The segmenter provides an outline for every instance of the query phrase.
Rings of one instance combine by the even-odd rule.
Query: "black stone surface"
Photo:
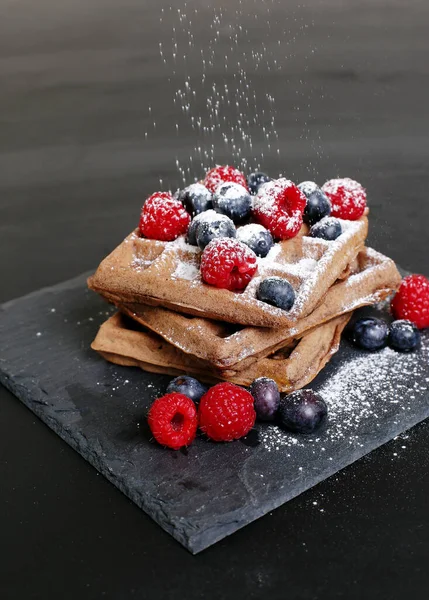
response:
[[[197,553],[313,486],[425,418],[429,415],[428,371],[427,366],[429,336],[425,332],[420,352],[406,357],[388,350],[389,363],[384,371],[377,370],[381,355],[361,353],[344,343],[341,350],[312,386],[324,394],[331,411],[331,418],[327,429],[310,437],[292,436],[271,425],[259,425],[245,440],[229,444],[215,444],[200,438],[188,449],[182,452],[166,451],[151,440],[144,416],[153,399],[164,391],[169,378],[145,373],[138,369],[117,367],[106,362],[89,348],[99,325],[112,310],[98,297],[86,289],[84,275],[75,279],[0,306],[0,381],[22,400],[41,419],[168,532],[192,552]],[[358,374],[358,381],[345,382],[344,398],[338,388],[351,370]],[[380,386],[373,378],[385,377],[385,384]],[[354,393],[355,405],[351,411],[351,398],[347,393]],[[356,368],[356,361],[364,361],[360,367]]]
[[[314,179],[320,183],[333,176],[352,176],[367,188],[371,207],[370,244],[414,272],[429,273],[427,246],[429,134],[426,124],[429,101],[428,23],[429,3],[424,0],[289,1],[188,3],[185,11],[183,0],[61,0],[22,0],[1,5],[0,115],[0,303],[91,270],[134,226],[143,198],[158,188],[160,176],[173,186],[181,184],[174,160],[185,162],[206,139],[173,102],[172,92],[184,86],[185,75],[201,81],[201,49],[206,47],[214,12],[222,8],[224,18],[216,49],[221,59],[231,46],[231,33],[238,23],[251,33],[240,46],[249,56],[264,43],[282,71],[255,70],[250,60],[244,65],[257,89],[275,96],[281,156],[269,151],[256,123],[252,130],[257,152],[264,151],[263,170],[274,176],[280,171],[296,181]],[[0,595],[1,599],[131,600],[135,598],[253,600],[399,600],[426,597],[429,586],[429,522],[427,518],[429,487],[429,424],[428,420],[285,505],[194,557],[185,550],[48,428],[4,387],[0,385],[0,526],[3,555],[0,565]],[[178,8],[192,16],[195,51],[189,49],[186,74],[181,63],[164,65],[158,51],[160,41],[171,54],[174,27],[180,26]],[[214,61],[207,87],[225,84],[225,63]],[[219,139],[217,162],[233,161]],[[204,114],[206,95],[197,89],[198,113]],[[233,105],[227,112],[227,133],[237,118]],[[231,93],[234,73],[228,75]]]

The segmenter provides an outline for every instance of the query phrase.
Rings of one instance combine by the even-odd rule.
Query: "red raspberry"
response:
[[[253,214],[256,220],[270,231],[274,238],[282,240],[292,238],[296,236],[300,230],[303,223],[303,215],[306,204],[306,198],[299,188],[289,180],[282,178],[281,179],[264,184],[254,199]]]
[[[332,216],[348,220],[357,220],[363,216],[366,206],[366,193],[361,184],[349,178],[333,179],[327,182],[323,185],[322,190],[326,195],[330,201],[332,206],[331,215]]]
[[[244,389],[231,383],[219,383],[210,389],[201,399],[199,406],[199,424],[202,431],[210,438],[215,441],[230,441],[241,438],[249,433],[255,423],[256,415],[254,408],[254,400],[250,393]]]
[[[140,231],[146,238],[164,241],[171,241],[175,239],[179,236],[186,233],[191,219],[190,215],[186,211],[180,201],[174,199],[170,193],[166,192],[156,192],[147,199],[142,209],[139,227]]]
[[[203,252],[201,260],[201,271],[202,279],[208,284],[233,291],[243,290],[252,278],[257,269],[257,258],[255,254],[247,245],[232,238],[214,238],[206,247]]]
[[[398,291],[392,301],[391,306],[392,311],[396,319],[403,319],[411,321],[420,329],[429,328],[429,280],[422,275],[411,275],[404,278]]]
[[[234,182],[244,186],[247,191],[248,189],[247,178],[236,168],[229,166],[217,166],[209,171],[206,175],[204,182],[205,187],[214,193],[220,184],[226,182]]]
[[[170,393],[155,400],[149,411],[148,418],[148,423],[153,435],[159,444],[163,445],[176,450],[191,443],[194,439],[196,434],[198,420],[196,406],[189,397],[179,393]]]

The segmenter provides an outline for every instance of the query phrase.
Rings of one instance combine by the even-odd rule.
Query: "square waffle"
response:
[[[206,361],[185,353],[156,334],[120,313],[116,313],[102,325],[92,345],[93,349],[110,362],[125,366],[135,366],[150,372],[163,373],[175,376],[187,373],[209,383],[224,380],[248,387],[254,379],[264,376],[274,379],[282,392],[290,392],[303,387],[313,380],[339,348],[342,331],[350,319],[351,313],[336,318],[315,328],[300,339],[289,340],[281,349],[268,357],[259,359],[248,367],[241,369],[236,364],[236,369],[220,370]]]
[[[201,250],[186,243],[183,236],[172,242],[163,242],[142,238],[137,230],[132,233],[102,262],[94,275],[88,281],[88,286],[116,305],[136,303],[162,307],[204,318],[259,327],[284,327],[293,326],[301,319],[311,313],[362,248],[367,235],[368,223],[366,216],[357,221],[341,221],[343,232],[334,242],[308,236],[308,227],[304,225],[295,238],[274,244],[267,257],[258,259],[258,271],[244,291],[239,293],[213,287],[202,282],[199,270]],[[292,309],[287,312],[256,299],[256,291],[260,281],[271,276],[279,276],[287,279],[295,289],[296,299]]]
[[[162,308],[135,304],[120,304],[119,309],[184,352],[211,363],[219,369],[235,368],[237,363],[249,365],[260,357],[265,356],[284,346],[286,341],[301,336],[306,332],[333,318],[362,306],[376,303],[384,299],[397,289],[401,281],[401,277],[393,261],[385,256],[369,248],[364,248],[342,276],[347,279],[335,283],[328,291],[323,300],[308,316],[301,319],[292,327],[274,328],[243,327],[239,328],[230,324],[185,315]]]

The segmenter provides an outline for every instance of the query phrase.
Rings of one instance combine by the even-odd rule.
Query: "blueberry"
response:
[[[364,317],[357,320],[352,327],[350,336],[353,343],[360,348],[371,351],[377,350],[385,346],[389,333],[389,328],[386,322],[380,319],[373,317]]]
[[[419,331],[415,324],[407,320],[397,320],[392,323],[390,329],[388,341],[390,346],[394,349],[401,352],[409,352],[417,348],[420,342],[421,336]]]
[[[260,186],[267,182],[271,181],[270,177],[264,173],[260,172],[254,172],[249,175],[247,179],[249,190],[252,195],[256,195]]]
[[[293,392],[283,397],[280,401],[278,412],[278,416],[281,426],[295,433],[310,434],[317,430],[325,421],[328,413],[327,406],[321,395],[309,389],[304,389]]]
[[[276,382],[270,378],[260,377],[253,381],[250,387],[250,392],[254,399],[254,405],[258,420],[271,421],[275,418],[278,408],[280,400],[280,394]]]
[[[198,223],[196,227],[195,235],[197,244],[202,251],[212,239],[224,237],[236,238],[236,229],[232,220],[225,215],[219,214],[212,210],[210,210],[198,216]]]
[[[261,225],[257,224],[248,224],[237,229],[237,239],[244,243],[254,251],[257,256],[261,257],[265,257],[268,253],[273,245],[273,239],[271,233]]]
[[[331,211],[331,205],[329,200],[320,188],[313,182],[303,182],[298,186],[307,198],[307,202],[304,214],[304,222],[310,225],[313,225],[321,219],[330,215]]]
[[[177,392],[185,395],[189,398],[196,403],[198,403],[203,395],[208,391],[208,388],[202,384],[196,379],[185,375],[174,378],[169,384],[166,391],[168,393]]]
[[[240,223],[244,221],[250,216],[252,205],[252,200],[250,195],[244,186],[233,182],[225,182],[218,186],[213,198],[213,206],[216,211],[229,217],[236,223]]]
[[[295,291],[291,284],[285,279],[278,277],[272,277],[264,280],[260,283],[256,293],[257,299],[287,311],[291,309],[295,301]]]
[[[311,181],[305,181],[298,184],[298,188],[302,191],[307,198],[315,191],[320,189],[318,185],[315,182]]]
[[[198,225],[203,218],[206,213],[207,212],[213,213],[215,211],[211,210],[199,214],[194,217],[191,222],[189,226],[186,239],[187,243],[191,244],[192,245],[197,246],[196,233],[196,232]]]
[[[213,208],[212,200],[214,195],[201,183],[193,183],[178,193],[178,198],[183,204],[188,212],[193,216]]]
[[[332,241],[338,238],[342,233],[342,228],[341,224],[339,220],[333,217],[324,217],[324,218],[312,226],[310,230],[310,236],[316,238],[320,238],[328,241]]]

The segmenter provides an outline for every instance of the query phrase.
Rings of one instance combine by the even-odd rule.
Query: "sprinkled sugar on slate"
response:
[[[199,437],[186,453],[165,450],[151,441],[144,416],[153,399],[164,392],[170,378],[112,365],[97,356],[89,347],[99,325],[113,311],[97,295],[86,290],[84,276],[0,306],[0,333],[2,341],[0,356],[0,380],[36,414],[166,530],[193,553],[198,552],[301,493],[429,416],[429,332],[423,332],[421,350],[404,356],[387,348],[376,354],[366,354],[343,342],[342,348],[311,386],[323,395],[329,407],[330,415],[328,427],[309,437],[289,435],[275,426],[260,424],[241,442],[215,445]]]

